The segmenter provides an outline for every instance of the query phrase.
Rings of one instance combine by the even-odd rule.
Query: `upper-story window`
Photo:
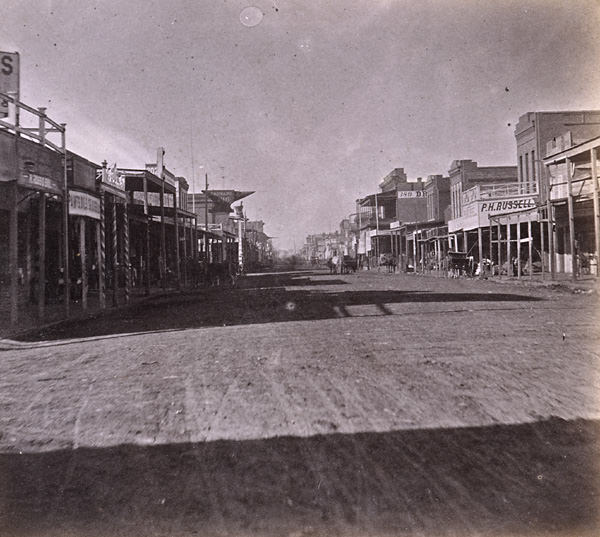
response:
[[[523,182],[524,181],[523,174],[523,158],[521,154],[519,157],[518,172],[518,176],[519,182]]]

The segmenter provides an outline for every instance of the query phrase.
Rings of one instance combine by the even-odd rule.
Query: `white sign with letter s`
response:
[[[0,52],[0,92],[14,95],[18,100],[19,96],[19,53],[15,52]],[[0,100],[0,117],[6,117],[8,114],[8,102],[4,100]]]

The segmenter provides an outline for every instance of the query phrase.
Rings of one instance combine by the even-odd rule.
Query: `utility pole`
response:
[[[375,249],[376,261],[378,267],[379,265],[379,217],[378,202],[377,191],[375,194],[375,198],[376,220],[376,226]]]
[[[204,267],[205,279],[207,278],[208,272],[208,262],[209,258],[208,251],[208,185],[208,175],[209,174],[205,173],[205,191],[204,189],[205,197],[204,203],[205,207],[205,230],[204,241],[205,263]]]

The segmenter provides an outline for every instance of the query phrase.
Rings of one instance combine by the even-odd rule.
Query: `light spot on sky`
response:
[[[262,21],[263,17],[262,11],[258,7],[250,6],[243,9],[240,14],[240,20],[243,25],[249,27],[253,27],[258,25]]]

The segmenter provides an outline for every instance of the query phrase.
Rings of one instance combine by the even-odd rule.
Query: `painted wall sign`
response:
[[[18,180],[19,185],[29,188],[57,194],[62,194],[61,184],[57,181],[49,177],[29,172],[22,172]]]
[[[398,199],[408,199],[421,198],[425,197],[425,192],[423,191],[398,191]]]
[[[100,200],[96,197],[90,194],[78,191],[71,190],[69,193],[69,214],[72,215],[82,216],[100,220]]]
[[[535,198],[531,197],[529,198],[520,198],[499,200],[481,201],[479,203],[479,212],[494,213],[499,213],[524,210],[534,208],[536,207],[536,202]]]

